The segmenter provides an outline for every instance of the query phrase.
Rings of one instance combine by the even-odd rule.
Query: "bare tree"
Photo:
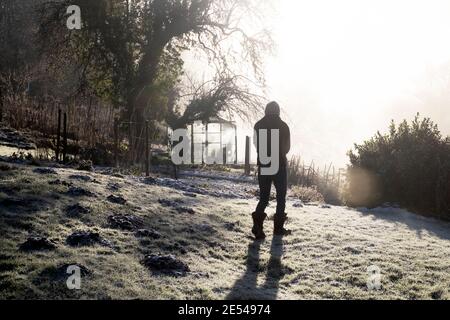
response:
[[[168,123],[172,129],[184,128],[189,124],[196,121],[201,121],[206,122],[211,118],[218,115],[224,115],[231,119],[237,116],[242,119],[250,121],[252,116],[256,116],[262,109],[264,98],[261,94],[257,94],[258,89],[249,87],[253,82],[241,75],[236,75],[232,74],[228,71],[224,71],[217,74],[213,79],[197,85],[193,79],[189,84],[191,85],[183,88],[189,92],[181,95],[179,91],[174,91],[171,102],[169,106],[169,114],[167,118]]]

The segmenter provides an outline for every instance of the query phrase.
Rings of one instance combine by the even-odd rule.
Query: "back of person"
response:
[[[265,117],[256,123],[255,130],[254,140],[258,155],[258,178],[260,193],[260,197],[258,205],[255,211],[252,215],[253,219],[253,226],[252,231],[257,240],[264,239],[265,235],[263,228],[264,221],[267,217],[265,210],[269,203],[272,182],[274,184],[277,195],[277,209],[274,218],[274,235],[286,235],[290,232],[284,229],[284,224],[287,216],[285,212],[287,188],[287,155],[290,150],[290,131],[288,125],[280,119],[280,106],[275,102],[271,102],[266,106]],[[275,170],[265,170],[267,167]],[[276,142],[271,140],[278,138]]]
[[[279,163],[280,167],[287,167],[287,155],[290,149],[290,131],[288,125],[282,120],[278,114],[272,114],[268,113],[270,114],[266,114],[264,118],[257,122],[254,128],[255,135],[254,138],[255,146],[257,150],[258,158],[258,166],[263,167],[267,167],[271,164],[262,164],[259,157],[260,153],[260,145],[257,134],[261,130],[267,130],[267,145],[268,155],[275,156],[272,153],[272,145],[271,136],[272,130],[279,130]]]

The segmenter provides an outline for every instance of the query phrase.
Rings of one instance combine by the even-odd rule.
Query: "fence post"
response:
[[[235,160],[234,162],[236,166],[238,163],[238,143],[237,130],[237,126],[234,127],[235,131]]]
[[[173,164],[173,168],[174,172],[173,170],[174,175],[174,179],[177,180],[178,180],[178,166],[175,164]]]
[[[63,163],[66,163],[67,157],[67,113],[64,113],[63,130]]]
[[[146,177],[150,176],[149,175],[149,167],[150,163],[149,154],[149,122],[148,120],[144,123],[146,123],[145,130],[145,145],[146,161],[145,165],[146,169]]]
[[[250,175],[250,137],[248,136],[246,137],[245,158],[245,175]]]
[[[116,117],[114,120],[114,165],[117,169],[118,165],[118,156],[119,147],[118,128],[118,120]]]
[[[205,130],[205,156],[206,162],[210,162],[208,161],[209,157],[209,125],[210,124],[206,123]]]
[[[191,164],[194,165],[195,163],[195,152],[194,135],[194,124],[191,124]]]
[[[58,115],[57,132],[57,141],[55,153],[56,158],[56,162],[59,162],[60,158],[60,144],[61,126],[61,110],[59,107],[58,111]]]
[[[223,165],[226,165],[227,163],[227,148],[225,147],[223,147]]]

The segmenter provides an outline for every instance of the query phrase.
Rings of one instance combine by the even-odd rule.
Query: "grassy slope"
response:
[[[271,222],[266,222],[269,238],[263,243],[253,243],[248,232],[251,226],[249,216],[257,200],[220,199],[198,195],[195,199],[173,189],[136,183],[132,178],[121,178],[88,173],[100,183],[88,183],[69,179],[69,175],[81,173],[66,169],[58,169],[58,176],[33,174],[31,167],[23,167],[18,170],[0,173],[0,200],[10,197],[38,200],[23,208],[0,206],[0,298],[101,299],[216,299],[233,298],[292,299],[330,299],[449,298],[450,278],[450,225],[405,213],[361,212],[341,207],[323,208],[315,206],[294,209],[290,203],[288,209],[290,216],[289,227],[295,234],[283,239],[272,238]],[[145,253],[172,253],[188,264],[193,272],[185,277],[177,278],[152,274],[140,262]],[[134,233],[111,229],[107,224],[107,217],[114,213],[130,213],[144,218],[146,226],[159,231],[164,237],[157,240],[144,240],[136,238]],[[81,291],[71,291],[66,288],[64,280],[54,281],[47,278],[44,271],[68,263],[82,264],[94,273],[83,278]],[[72,248],[65,245],[65,238],[75,230],[95,230],[115,245],[114,249],[98,246],[83,248]],[[52,252],[22,253],[17,248],[30,234],[46,236],[58,242],[58,249]],[[68,187],[48,185],[48,182],[57,178],[81,186],[95,193],[97,198],[73,198],[64,194]],[[367,267],[372,265],[381,267],[383,288],[379,291],[367,291]],[[158,203],[159,198],[179,200],[196,210],[196,215],[180,214]],[[79,203],[92,209],[91,213],[81,218],[68,218],[64,211],[66,205]],[[106,199],[107,195],[120,193],[129,201],[125,206],[109,203]],[[120,187],[119,192],[110,192],[107,187],[108,183],[117,183]],[[225,227],[230,223],[237,225],[232,231]]]

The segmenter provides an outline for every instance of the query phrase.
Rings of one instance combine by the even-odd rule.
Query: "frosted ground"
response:
[[[99,299],[405,299],[450,299],[450,224],[422,217],[397,208],[355,209],[317,204],[302,205],[294,199],[288,200],[289,227],[294,235],[281,239],[272,237],[272,221],[266,221],[267,241],[254,242],[249,231],[251,227],[250,215],[258,200],[252,195],[257,186],[247,181],[185,177],[178,182],[165,178],[149,179],[55,168],[54,172],[36,171],[35,167],[0,163],[3,167],[0,174],[0,298]],[[142,261],[148,254],[171,255],[189,266],[189,272],[175,276],[153,272]],[[130,215],[142,222],[142,227],[160,235],[153,238],[137,237],[135,232],[113,228],[109,221],[111,215]],[[77,231],[93,231],[112,245],[68,246],[66,238]],[[57,273],[66,264],[74,264],[84,267],[81,290],[67,290],[64,276]],[[26,252],[18,249],[31,235],[50,239],[57,246],[54,250]],[[368,267],[380,269],[381,285],[377,290],[368,290]],[[78,216],[69,215],[67,207],[77,205],[88,210]],[[125,204],[108,201],[110,195],[124,198]],[[270,216],[275,212],[273,203],[268,211]],[[90,191],[78,193],[73,190]]]

